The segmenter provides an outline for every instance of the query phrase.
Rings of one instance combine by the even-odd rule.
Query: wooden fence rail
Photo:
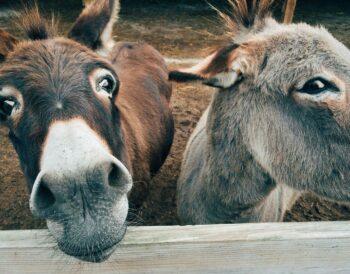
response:
[[[46,230],[18,231],[0,231],[0,273],[95,273],[247,273],[328,273],[350,273],[350,222],[318,222],[316,223],[283,223],[199,226],[139,227],[130,227],[124,239],[117,250],[108,261],[100,264],[85,263],[65,255],[60,252]]]

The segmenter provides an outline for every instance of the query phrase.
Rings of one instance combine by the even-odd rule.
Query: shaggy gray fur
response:
[[[201,119],[187,146],[178,185],[178,214],[183,224],[254,222],[282,221],[285,213],[294,203],[302,192],[311,192],[321,197],[337,201],[346,202],[350,201],[350,141],[349,137],[350,51],[328,33],[325,29],[304,24],[281,25],[271,18],[263,18],[259,22],[260,31],[242,35],[238,34],[234,42],[249,48],[252,44],[255,50],[250,52],[250,56],[238,56],[246,59],[252,70],[243,71],[242,80],[231,87],[219,89],[214,95],[212,103]],[[305,82],[318,76],[329,79],[339,90],[326,90],[319,94],[306,94],[300,90]]]

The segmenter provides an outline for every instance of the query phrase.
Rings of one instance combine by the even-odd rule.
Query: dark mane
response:
[[[219,15],[230,32],[236,34],[242,31],[251,29],[259,26],[265,18],[271,16],[271,11],[274,5],[278,1],[274,0],[226,0],[230,8],[225,10],[220,10],[214,7],[213,8],[217,11]]]
[[[46,39],[51,38],[57,35],[57,23],[53,15],[51,20],[47,20],[40,15],[39,9],[37,5],[33,7],[29,8],[25,8],[21,15],[20,14],[21,19],[18,24],[19,28],[29,40],[42,40]]]

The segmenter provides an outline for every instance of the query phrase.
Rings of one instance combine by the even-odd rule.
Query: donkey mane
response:
[[[43,40],[57,36],[58,31],[57,30],[58,22],[52,14],[51,20],[48,20],[42,17],[40,13],[37,4],[33,7],[26,7],[20,15],[22,19],[17,23],[18,27],[24,34],[24,36],[31,40]]]
[[[105,46],[110,49],[114,43],[111,44],[110,38],[112,35],[112,29],[115,22],[117,21],[120,8],[120,5],[118,1],[108,0],[110,1],[93,1],[85,8],[68,34],[68,37],[80,43],[85,45],[94,50],[102,46]],[[58,35],[58,21],[53,14],[49,20],[41,16],[37,3],[32,7],[25,7],[20,16],[21,19],[17,25],[20,31],[30,40],[43,40],[52,38]],[[90,22],[96,22],[92,26]]]
[[[254,0],[250,1],[246,0],[226,0],[230,7],[228,10],[220,10],[214,7],[213,7],[218,13],[229,32],[229,35],[245,32],[250,29],[254,27],[260,29],[264,25],[263,22],[265,18],[270,17],[272,8],[276,2],[276,0]]]

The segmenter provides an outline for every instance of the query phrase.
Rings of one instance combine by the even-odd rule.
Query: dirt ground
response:
[[[177,11],[175,18],[169,10],[160,11],[156,8],[145,10],[122,9],[121,19],[116,30],[117,40],[127,40],[131,41],[144,40],[155,46],[164,56],[178,58],[189,57],[194,58],[203,56],[201,49],[217,45],[221,40],[220,36],[224,31],[214,14],[205,7],[195,7],[183,4]],[[172,106],[176,124],[176,133],[172,149],[168,158],[161,170],[152,181],[149,193],[145,200],[139,209],[131,209],[129,219],[132,224],[151,225],[172,225],[177,224],[175,195],[177,178],[179,174],[182,155],[187,141],[201,114],[210,102],[212,89],[186,85],[174,84]],[[32,217],[28,207],[28,194],[25,181],[21,172],[16,155],[7,138],[7,130],[0,126],[0,229],[22,229],[41,228],[45,227],[45,223]],[[350,220],[350,207],[322,200],[309,194],[300,198],[292,210],[285,216],[285,221],[340,220]],[[312,23],[320,23],[325,25],[341,40],[349,46],[349,23],[350,14],[349,10],[335,8],[335,10],[328,9],[320,11],[312,9],[297,12],[296,20],[305,20]],[[79,10],[72,10],[61,14],[62,28],[66,30],[79,12]],[[2,17],[0,4],[0,26],[6,26],[10,31],[12,26],[6,17]]]

